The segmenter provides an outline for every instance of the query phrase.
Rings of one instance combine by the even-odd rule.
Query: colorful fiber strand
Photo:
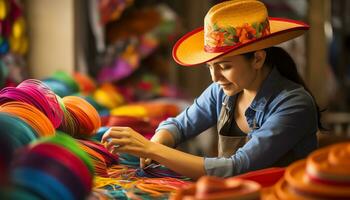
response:
[[[125,180],[132,178],[133,180],[135,177],[135,175],[136,169],[132,168],[127,167],[129,166],[123,165],[113,165],[112,167],[108,168],[108,171],[109,177],[114,178],[123,178]]]
[[[94,181],[94,188],[97,189],[103,189],[111,191],[126,190],[124,191],[132,190],[139,179],[138,179],[132,175],[132,173],[127,176],[125,176],[125,175],[117,177],[105,177],[95,176]]]
[[[130,184],[127,187],[127,185],[123,183],[124,182],[119,179],[115,178],[107,178],[96,176],[95,176],[94,180],[94,184],[93,197],[95,197],[95,196],[99,199],[128,199],[126,188],[130,188],[134,185]]]
[[[88,138],[94,135],[101,126],[101,120],[95,108],[85,100],[83,98],[75,96],[67,96],[61,99],[67,111],[65,112],[64,121],[59,129],[64,131],[76,138]],[[70,122],[73,121],[73,123]]]
[[[19,89],[26,92],[35,98],[39,104],[43,107],[43,113],[45,113],[48,117],[56,129],[59,126],[62,120],[62,114],[63,114],[60,106],[57,100],[57,98],[56,94],[47,87],[44,83],[39,80],[33,79],[27,79],[19,84],[17,87]]]
[[[140,166],[140,158],[132,155],[131,154],[123,153],[119,153],[119,163],[125,165],[132,167],[137,168]]]
[[[168,177],[180,179],[188,179],[187,177],[180,175],[169,169],[159,164],[151,163],[151,164],[144,168],[145,169],[139,168],[136,171],[136,175],[139,177],[160,178],[161,177]]]
[[[104,157],[99,154],[95,151],[89,147],[81,143],[79,145],[82,150],[87,153],[92,161],[94,167],[94,171],[96,175],[103,177],[108,177],[107,168],[107,167]]]
[[[11,101],[0,105],[0,112],[7,113],[18,117],[25,121],[28,124],[33,128],[38,136],[51,136],[55,134],[55,130],[52,124],[48,118],[40,111],[35,107],[27,103],[15,101]]]
[[[105,149],[103,145],[91,141],[83,140],[78,140],[80,148],[84,150],[90,157],[93,163],[95,171],[95,174],[102,177],[108,177],[109,175],[107,169],[107,168],[113,164],[117,164],[118,162],[118,156],[112,154]]]
[[[101,124],[102,126],[106,126],[107,123],[110,115],[110,110],[105,107],[101,105],[94,100],[92,96],[76,95],[83,98],[95,108],[100,116],[101,120]]]
[[[46,115],[49,119],[55,128],[59,127],[62,121],[63,113],[57,99],[56,95],[42,82],[38,80],[32,79],[28,79],[19,84],[16,88],[12,87],[8,87],[4,88],[0,91],[0,104],[2,104],[11,101],[19,101],[27,103],[32,105],[38,109]]]
[[[128,198],[137,199],[146,199],[163,198],[167,199],[170,194],[175,192],[181,188],[186,186],[191,183],[187,181],[169,177],[157,178],[144,178],[137,175],[137,169],[131,168],[126,165],[114,165],[108,169],[109,177],[95,177],[94,184],[94,189],[106,189],[105,193],[116,190],[119,196],[125,194]]]
[[[145,179],[130,176],[129,179],[120,177],[121,178],[107,178],[96,176],[94,179],[94,186],[95,190],[98,189],[102,189],[109,190],[104,192],[106,194],[111,194],[108,192],[116,193],[119,195],[125,195],[133,199],[137,198],[144,199],[151,199],[164,197],[166,199],[172,193],[176,192],[181,188],[186,187],[192,183],[176,179],[172,178],[149,178]]]
[[[64,104],[62,99],[59,96],[59,102],[62,103],[63,108],[62,109],[64,114],[63,116],[63,120],[58,130],[61,130],[66,133],[70,135],[75,138],[77,138],[81,137],[79,134],[79,125],[77,121],[74,117],[69,110],[67,110]]]
[[[114,164],[118,164],[119,160],[119,158],[118,154],[113,154],[108,151],[107,150],[102,144],[97,142],[86,140],[78,140],[78,141],[86,146],[87,146],[99,153],[100,155],[104,157],[106,164],[109,167],[113,165]]]
[[[94,178],[94,188],[102,188],[109,187],[114,190],[118,189],[122,186],[119,185],[119,180],[115,178],[106,177],[96,176]]]
[[[90,195],[91,199],[102,200],[119,199],[129,199],[127,195],[125,190],[121,190],[105,189],[94,189]]]
[[[189,185],[191,183],[172,178],[159,178],[155,179],[153,178],[151,179],[142,179],[138,181],[135,185],[137,188],[143,191],[147,192],[153,196],[160,196],[164,194],[165,193],[173,193],[180,189],[181,188]]]

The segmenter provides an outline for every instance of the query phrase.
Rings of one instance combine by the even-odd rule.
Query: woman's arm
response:
[[[152,142],[159,143],[169,147],[174,147],[175,145],[175,141],[171,133],[165,129],[162,129],[160,130],[154,134],[154,135],[151,139]]]
[[[180,174],[193,179],[197,179],[205,174],[204,163],[204,158],[202,157],[192,155],[166,146],[158,143],[153,143],[150,149],[149,158],[150,158],[162,164],[168,168]]]
[[[162,129],[160,130],[154,134],[154,135],[151,139],[151,141],[157,143],[162,144],[169,147],[173,147],[175,146],[175,142],[174,138],[170,132],[165,129]],[[150,164],[151,164],[152,160],[151,158],[145,158],[141,157],[140,160],[140,167],[143,168]]]
[[[107,150],[114,152],[127,153],[141,157],[149,158],[158,162],[172,170],[182,175],[184,175],[193,179],[197,179],[201,176],[205,175],[204,162],[204,158],[188,154],[166,146],[158,143],[153,142],[148,140],[138,133],[132,129],[128,127],[111,127],[104,135],[102,139],[103,143],[107,142]],[[171,135],[165,131],[158,134],[163,136],[158,138],[160,140],[164,140],[170,139]]]

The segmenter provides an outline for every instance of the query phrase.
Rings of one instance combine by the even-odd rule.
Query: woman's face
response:
[[[256,79],[257,75],[257,69],[253,65],[253,58],[248,60],[248,59],[241,55],[237,55],[237,56],[218,58],[214,60],[207,63],[213,82],[218,83],[223,90],[226,95],[232,96],[238,93],[244,89],[249,89]]]

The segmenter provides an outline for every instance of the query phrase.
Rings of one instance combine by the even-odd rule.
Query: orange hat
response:
[[[276,199],[306,199],[304,200],[313,199],[350,199],[350,174],[349,170],[350,162],[350,142],[345,143],[341,143],[326,147],[313,152],[306,159],[298,161],[288,166],[284,175],[284,178],[279,181],[273,188],[263,191],[263,199],[273,199],[270,197],[276,197]]]
[[[169,198],[172,200],[188,199],[203,200],[229,200],[242,199],[246,200],[259,199],[261,187],[258,183],[253,181],[232,177],[226,179],[212,176],[203,176],[194,184],[189,185],[180,189]]]
[[[207,62],[224,55],[228,55],[232,56],[270,47],[302,35],[309,29],[308,25],[302,22],[288,19],[276,18],[272,18],[268,17],[268,13],[266,7],[262,2],[254,0],[231,0],[216,5],[211,8],[205,16],[204,27],[193,30],[178,40],[173,49],[173,57],[178,64],[185,66],[191,66]]]

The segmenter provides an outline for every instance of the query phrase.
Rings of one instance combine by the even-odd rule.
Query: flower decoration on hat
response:
[[[239,44],[243,44],[270,34],[270,28],[267,11],[265,6],[261,2],[259,6],[253,8],[256,10],[256,11],[254,16],[245,20],[247,21],[241,20],[243,15],[246,13],[238,12],[232,12],[230,7],[226,6],[226,8],[218,9],[214,6],[208,13],[205,19],[204,32],[204,48],[206,52],[219,52],[224,51],[228,49],[227,47],[231,47]],[[246,6],[243,4],[236,6],[239,7]],[[243,11],[246,12],[251,12],[250,9]]]

